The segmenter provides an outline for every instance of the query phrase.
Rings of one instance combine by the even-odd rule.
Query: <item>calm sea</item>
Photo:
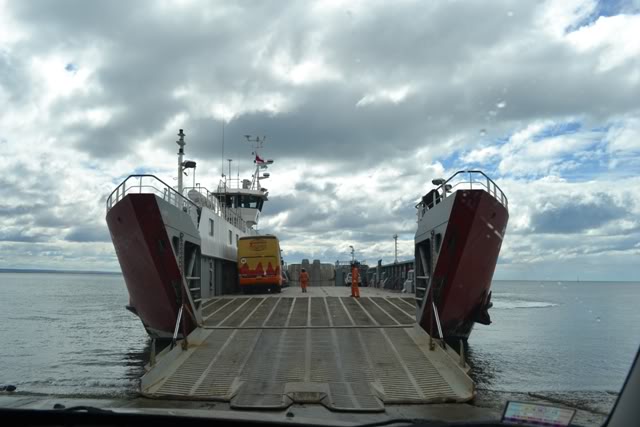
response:
[[[477,325],[469,341],[468,358],[473,367],[472,375],[480,388],[515,392],[574,391],[619,391],[640,342],[640,283],[570,282],[531,282],[497,281],[493,286],[492,326]],[[128,299],[123,279],[120,275],[28,273],[0,273],[0,311],[3,324],[0,330],[0,384],[14,384],[20,393],[56,395],[120,397],[135,396],[149,349],[149,341],[138,319],[124,308]]]

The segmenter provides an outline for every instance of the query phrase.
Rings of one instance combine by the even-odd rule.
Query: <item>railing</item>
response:
[[[191,191],[196,190],[205,200],[204,205],[210,209],[216,214],[224,219],[235,227],[244,232],[247,233],[250,228],[242,218],[235,208],[229,207],[226,206],[217,199],[216,194],[211,192],[205,187],[197,186],[199,187],[186,187],[185,190]]]
[[[153,175],[145,175],[130,175],[108,196],[106,203],[106,208],[107,212],[119,201],[123,199],[128,194],[154,194],[169,203],[179,208],[190,215],[197,225],[197,205],[174,189],[163,181]]]
[[[504,193],[494,181],[481,171],[477,170],[471,170],[467,171],[459,171],[434,190],[430,191],[416,207],[418,209],[422,209],[422,214],[441,202],[447,197],[458,190],[472,189],[482,189],[486,191],[502,204],[506,208],[508,208],[508,199]]]
[[[179,309],[175,325],[174,332],[172,337],[171,348],[174,348],[176,344],[177,339],[180,327],[180,326],[182,322],[183,306],[181,305]]]

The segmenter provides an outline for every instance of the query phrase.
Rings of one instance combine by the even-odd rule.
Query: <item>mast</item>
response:
[[[180,138],[175,142],[179,145],[178,158],[178,192],[182,195],[183,187],[183,165],[184,147],[186,144],[184,140],[185,135],[182,128],[180,129],[178,135]]]
[[[252,153],[255,157],[254,163],[256,164],[255,172],[253,176],[253,180],[250,188],[257,190],[261,190],[260,179],[267,179],[270,175],[266,172],[261,175],[261,170],[265,170],[274,162],[271,159],[267,160],[261,159],[259,156],[259,150],[262,148],[266,138],[266,136],[260,137],[251,138],[251,135],[245,135],[246,141],[253,145],[254,150]]]

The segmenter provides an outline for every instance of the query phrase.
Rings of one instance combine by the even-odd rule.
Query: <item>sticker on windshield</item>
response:
[[[572,409],[529,403],[508,401],[503,414],[502,422],[509,425],[534,426],[564,427],[569,425],[576,411]]]

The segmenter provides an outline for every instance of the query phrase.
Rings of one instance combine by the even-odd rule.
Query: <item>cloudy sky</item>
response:
[[[503,279],[640,280],[640,3],[636,1],[496,1],[486,2],[362,1],[286,2],[108,1],[0,1],[0,247],[0,267],[119,270],[104,218],[106,197],[125,176],[134,172],[152,172],[168,182],[175,182],[176,132],[185,128],[188,157],[198,161],[197,182],[212,189],[221,175],[221,127],[225,121],[225,158],[232,158],[241,175],[250,175],[251,151],[242,134],[268,135],[264,155],[275,160],[269,181],[270,201],[264,208],[260,229],[280,235],[289,263],[305,257],[330,261],[349,259],[348,246],[354,245],[358,259],[392,261],[394,233],[398,233],[400,258],[411,258],[416,200],[430,188],[431,178],[446,177],[458,169],[479,168],[491,175],[509,197],[511,217],[495,277]]]

